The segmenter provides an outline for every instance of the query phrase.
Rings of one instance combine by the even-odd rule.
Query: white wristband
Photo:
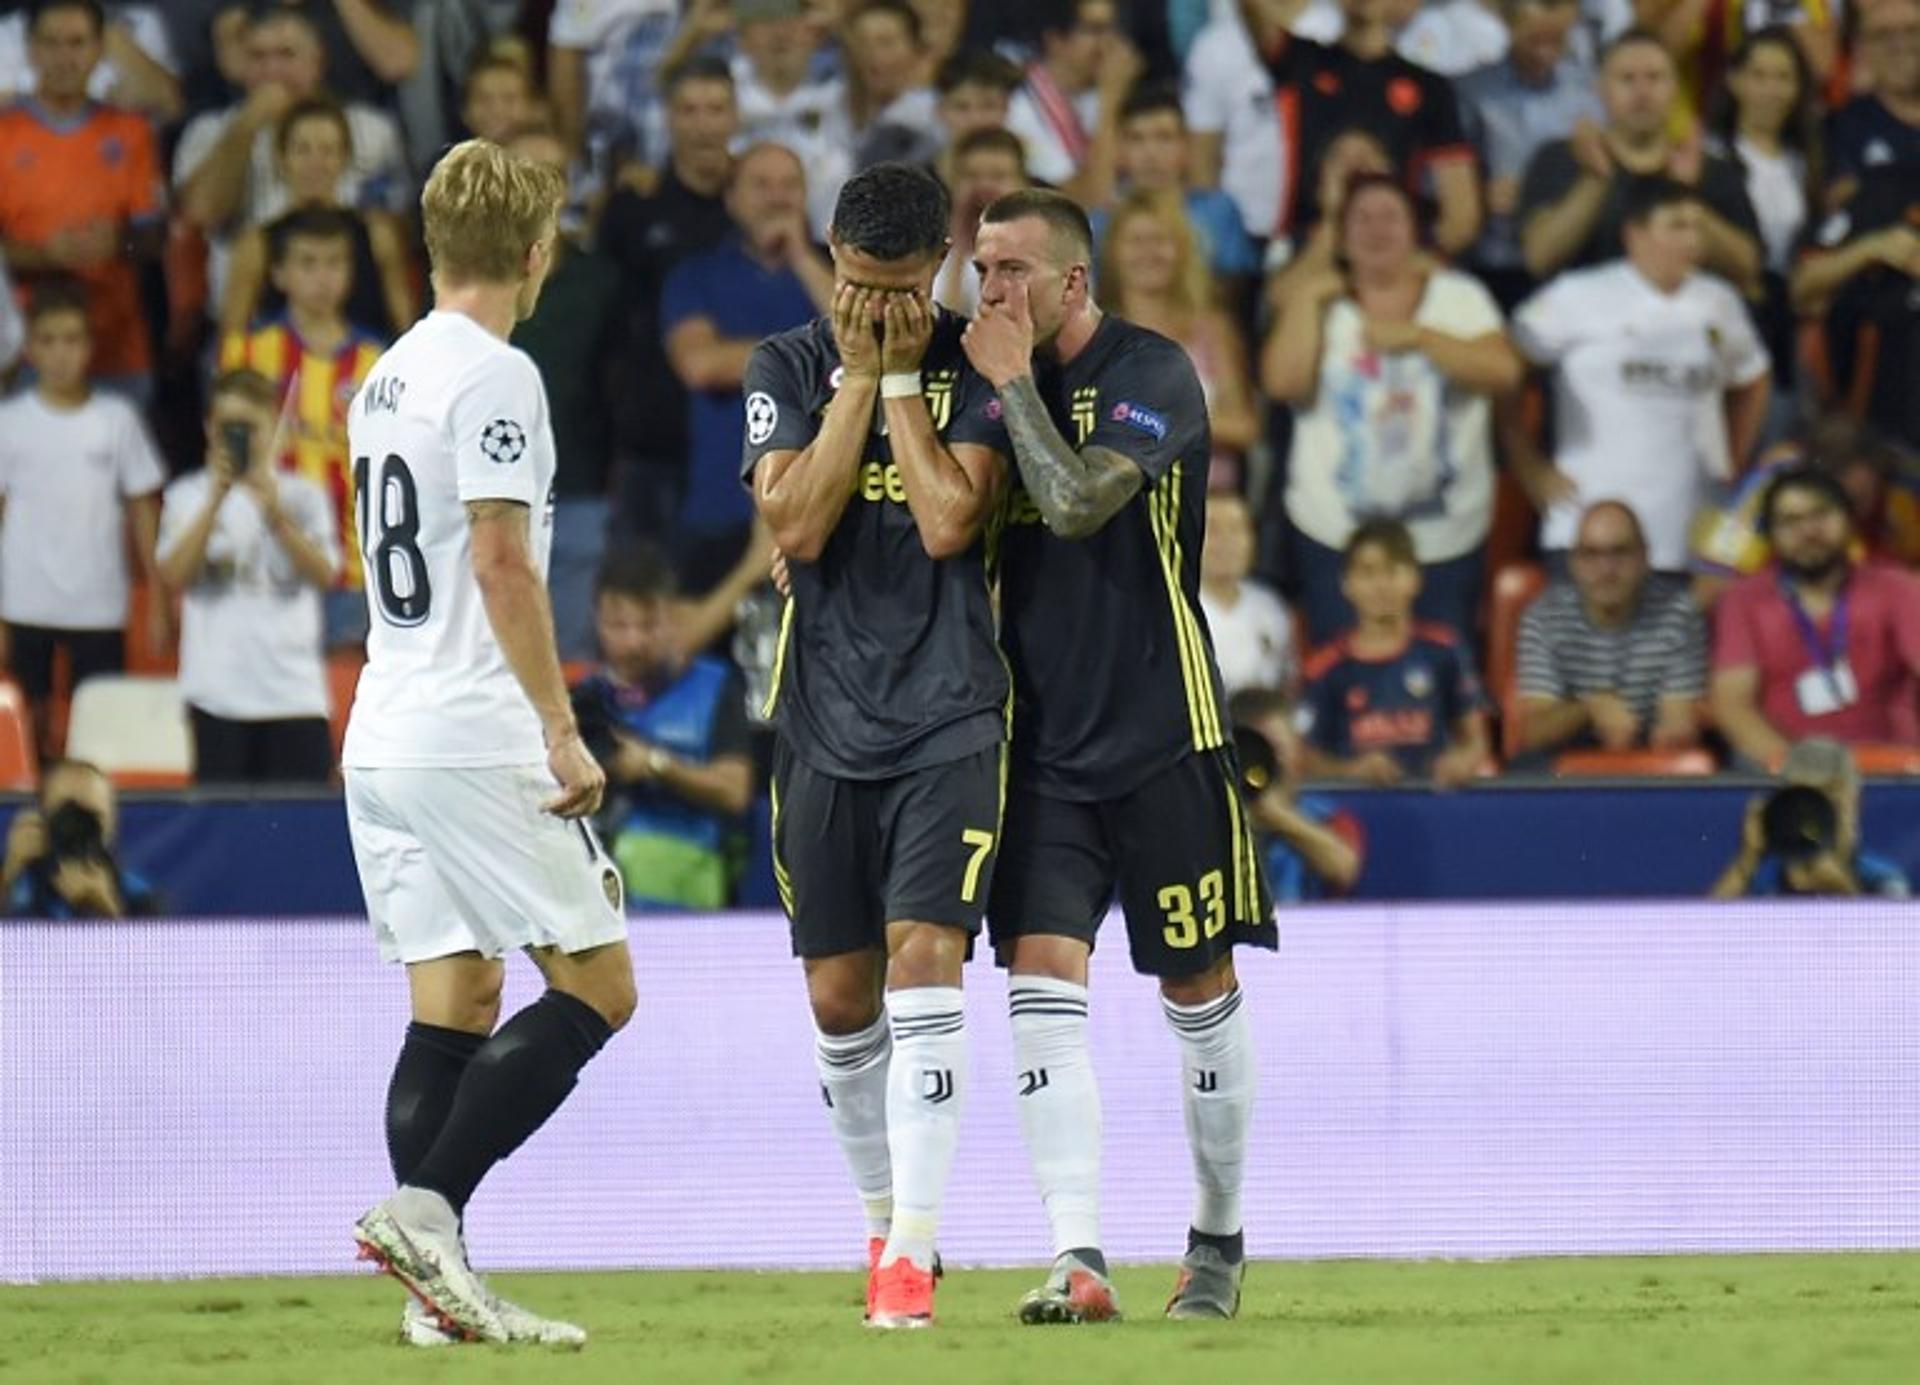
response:
[[[890,372],[882,375],[880,385],[880,397],[884,399],[912,397],[922,395],[923,389],[920,372],[912,372]]]

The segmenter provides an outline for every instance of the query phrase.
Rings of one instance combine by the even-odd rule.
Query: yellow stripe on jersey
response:
[[[1181,587],[1180,576],[1183,560],[1178,534],[1182,463],[1177,460],[1149,495],[1149,513],[1168,594],[1179,652],[1195,750],[1207,750],[1224,744],[1220,710],[1216,702],[1206,642],[1193,609]]]
[[[769,721],[773,718],[778,699],[791,637],[794,614],[794,600],[790,595],[786,600],[780,625],[769,693],[761,712],[761,719]]]
[[[770,850],[777,891],[790,919],[794,912],[792,887],[790,877],[780,858],[778,843],[778,831],[780,812],[779,792],[777,776],[769,775],[770,831]]]
[[[1247,833],[1238,787],[1229,776],[1224,775],[1233,839],[1234,910],[1236,921],[1249,924],[1258,924],[1258,893],[1255,861],[1252,855],[1252,845]]]

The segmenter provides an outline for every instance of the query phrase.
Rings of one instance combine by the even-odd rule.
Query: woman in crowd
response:
[[[1774,368],[1776,408],[1792,408],[1795,361],[1795,320],[1788,294],[1788,278],[1810,217],[1817,210],[1822,182],[1820,115],[1810,65],[1792,30],[1779,25],[1751,33],[1734,53],[1711,120],[1710,150],[1734,163],[1743,172],[1747,194],[1756,214],[1765,251],[1764,296],[1755,313]]]
[[[1472,638],[1480,595],[1485,541],[1491,522],[1493,490],[1491,396],[1518,389],[1525,373],[1492,296],[1471,276],[1438,266],[1421,248],[1418,214],[1406,187],[1391,175],[1361,174],[1349,184],[1338,215],[1336,267],[1301,283],[1289,296],[1262,352],[1262,380],[1271,397],[1296,411],[1285,496],[1287,514],[1299,536],[1296,558],[1308,636],[1317,645],[1351,625],[1352,611],[1341,591],[1341,549],[1358,524],[1368,519],[1398,518],[1411,530],[1425,578],[1416,613]]]
[[[301,210],[317,208],[342,210],[354,220],[354,282],[347,310],[349,322],[387,340],[412,323],[416,313],[415,286],[398,220],[386,211],[358,209],[342,206],[337,189],[351,159],[351,132],[343,110],[328,100],[311,100],[292,107],[277,129],[277,153],[290,198],[289,212],[272,222],[247,229],[237,237],[219,317],[223,335],[246,331],[257,318],[279,312],[285,298],[272,284],[267,271],[287,217]]]
[[[1119,316],[1179,342],[1191,357],[1207,400],[1213,447],[1210,485],[1235,490],[1240,484],[1241,458],[1255,440],[1259,425],[1251,394],[1246,347],[1234,322],[1217,306],[1208,267],[1180,201],[1139,192],[1125,200],[1113,214],[1099,266],[1100,295],[1105,305]]]

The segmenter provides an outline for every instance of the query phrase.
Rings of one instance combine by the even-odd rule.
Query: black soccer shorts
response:
[[[1006,962],[1014,939],[1029,935],[1067,936],[1092,944],[1117,892],[1126,920],[1135,971],[1165,979],[1204,973],[1241,944],[1277,949],[1278,937],[1270,891],[1237,787],[1238,779],[1230,749],[1192,753],[1122,798],[1106,802],[1073,802],[1022,789],[1016,771],[1007,806],[1004,840],[989,907],[990,941]]]
[[[782,740],[776,749],[772,783],[774,868],[777,886],[790,921],[794,956],[816,958],[886,947],[886,924],[907,921],[946,925],[977,936],[994,875],[1004,791],[1005,746],[995,745],[962,759],[882,780],[850,780],[822,773],[795,756]]]

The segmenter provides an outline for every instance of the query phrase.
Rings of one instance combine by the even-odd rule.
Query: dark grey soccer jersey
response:
[[[1000,554],[1003,639],[1015,676],[1014,761],[1020,782],[1052,797],[1093,802],[1122,796],[1188,754],[1225,745],[1228,739],[1219,677],[1198,593],[1211,436],[1204,395],[1186,350],[1164,336],[1108,315],[1085,348],[1064,367],[1036,361],[1036,384],[1061,435],[1074,447],[1103,446],[1133,459],[1146,475],[1143,489],[1097,533],[1075,542],[1053,536],[1024,489],[1014,492]]]
[[[783,622],[769,713],[799,758],[822,772],[849,779],[879,779],[960,759],[1004,739],[1010,695],[1008,670],[997,646],[989,587],[989,534],[956,559],[935,562],[925,552],[877,409],[851,500],[817,563],[790,563],[792,593]],[[814,440],[835,391],[840,362],[829,322],[820,320],[762,341],[745,372],[746,424],[742,473],[749,486],[759,458],[773,451],[803,449]],[[995,392],[967,363],[959,342],[965,320],[942,312],[921,368],[926,398],[937,432],[947,444],[980,444],[1011,455]]]

